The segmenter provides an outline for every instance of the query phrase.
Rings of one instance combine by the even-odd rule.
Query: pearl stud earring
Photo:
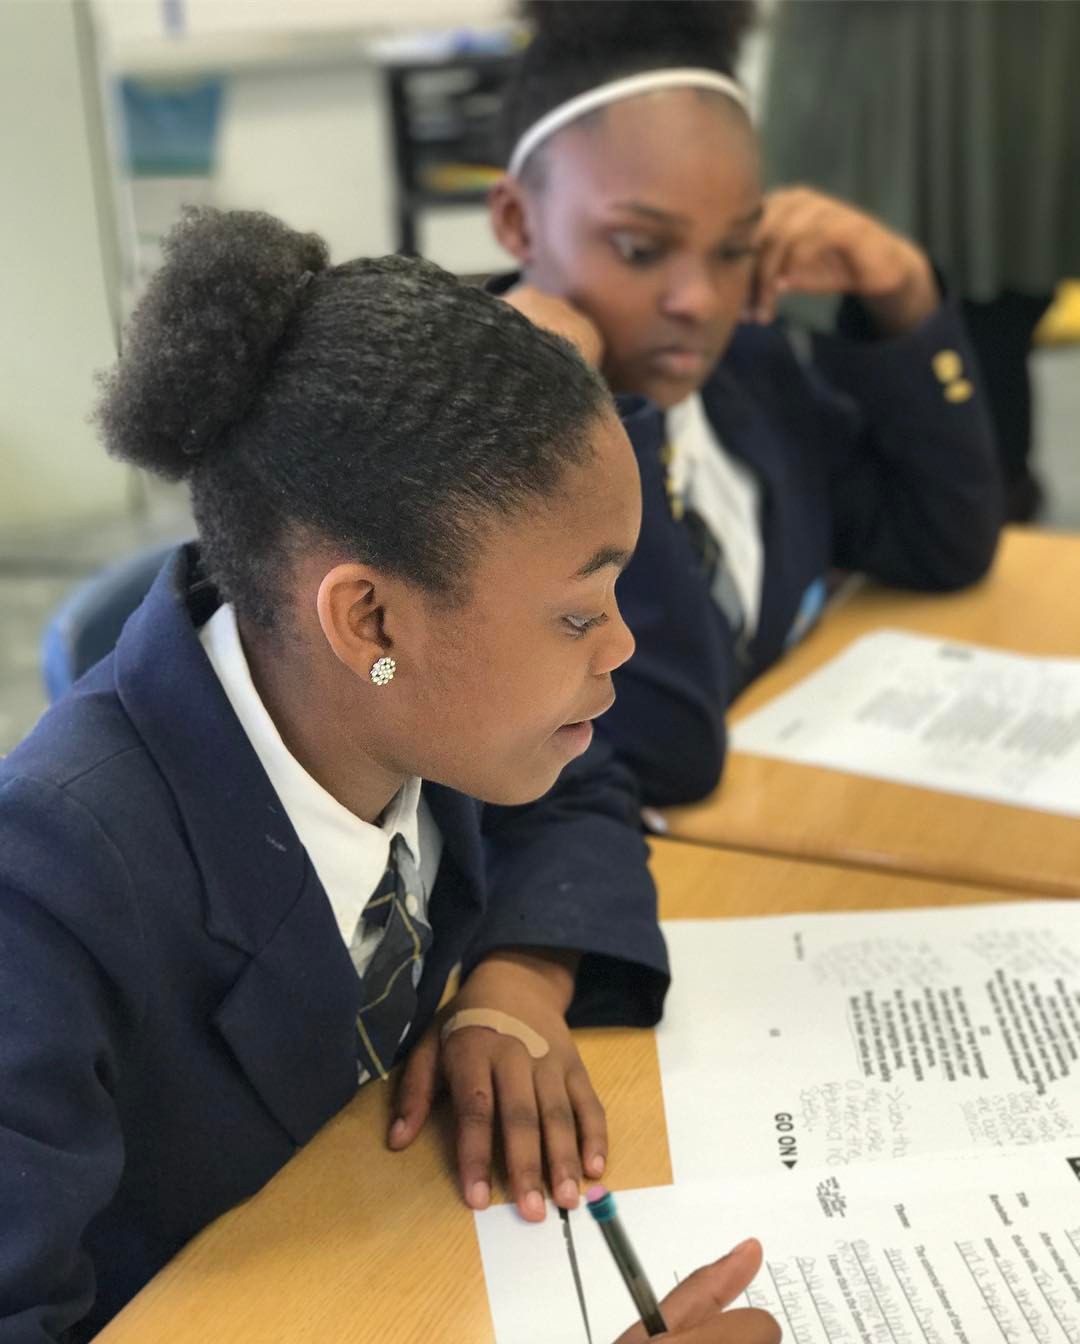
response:
[[[370,672],[370,679],[376,686],[383,686],[392,680],[396,671],[396,661],[390,657],[380,657],[372,666]]]

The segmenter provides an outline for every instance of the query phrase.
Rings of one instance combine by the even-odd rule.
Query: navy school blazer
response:
[[[262,1186],[356,1092],[355,1023],[359,982],[319,881],[200,646],[197,630],[220,600],[200,575],[194,546],[175,552],[111,655],[56,704],[0,769],[0,1344],[89,1339],[196,1231]],[[430,1022],[454,963],[468,969],[489,950],[514,944],[582,951],[573,1022],[650,1024],[659,1017],[669,975],[630,777],[599,744],[534,805],[490,808],[451,790],[425,784],[424,791],[445,842],[429,909],[435,940],[425,963],[410,1041]]]
[[[709,594],[685,525],[672,516],[666,490],[663,414],[642,399],[620,399],[623,421],[637,456],[643,487],[643,526],[637,551],[618,585],[619,606],[638,643],[633,658],[614,674],[617,702],[597,725],[639,780],[645,800],[656,806],[691,801],[710,793],[720,779],[726,747],[724,714],[737,693],[778,659],[817,617],[830,568],[858,569],[888,584],[926,591],[955,589],[977,581],[992,563],[1002,519],[1001,489],[989,417],[959,313],[948,299],[917,330],[898,338],[873,340],[861,306],[849,299],[841,307],[838,334],[809,337],[803,359],[782,326],[742,326],[702,392],[706,414],[727,451],[751,468],[760,482],[764,569],[760,625],[750,642],[739,640]]]

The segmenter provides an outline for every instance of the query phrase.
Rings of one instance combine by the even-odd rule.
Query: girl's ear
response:
[[[505,250],[509,252],[522,267],[528,266],[532,259],[532,247],[525,194],[519,180],[505,175],[491,189],[488,200],[491,223],[496,239]]]
[[[392,653],[392,643],[385,631],[385,615],[379,577],[366,566],[355,564],[337,565],[322,578],[316,599],[318,619],[325,638],[339,661],[357,675],[367,679],[374,662]]]

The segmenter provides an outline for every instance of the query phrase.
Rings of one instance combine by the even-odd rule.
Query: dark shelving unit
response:
[[[398,251],[416,252],[419,217],[426,209],[482,205],[500,164],[500,151],[496,139],[496,118],[502,94],[513,66],[513,54],[464,54],[437,61],[389,61],[381,65],[389,109],[396,182],[395,214]]]

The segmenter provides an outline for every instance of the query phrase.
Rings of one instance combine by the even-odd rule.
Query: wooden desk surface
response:
[[[666,813],[671,837],[754,851],[877,868],[1050,895],[1080,896],[1080,820],[820,768],[731,752],[719,790],[699,805]],[[867,586],[830,613],[803,643],[741,696],[730,717],[732,723],[792,687],[863,634],[882,627],[959,639],[1021,653],[1080,656],[1080,536],[1014,528],[1006,532],[994,571],[984,583],[962,593],[924,596]]]
[[[224,1216],[186,1247],[98,1337],[102,1344],[428,1344],[492,1344],[494,1338],[472,1216],[461,1203],[445,1149],[447,1129],[427,1128],[409,1153],[393,1155],[383,1145],[390,1095],[386,1087],[370,1084],[255,1198]],[[895,908],[1006,899],[1006,893],[656,841],[653,860],[664,918],[697,918],[826,909]],[[613,1151],[606,1178],[614,1189],[669,1183],[671,1178],[655,1039],[649,1030],[608,1029],[579,1032],[582,1053],[607,1108]]]

